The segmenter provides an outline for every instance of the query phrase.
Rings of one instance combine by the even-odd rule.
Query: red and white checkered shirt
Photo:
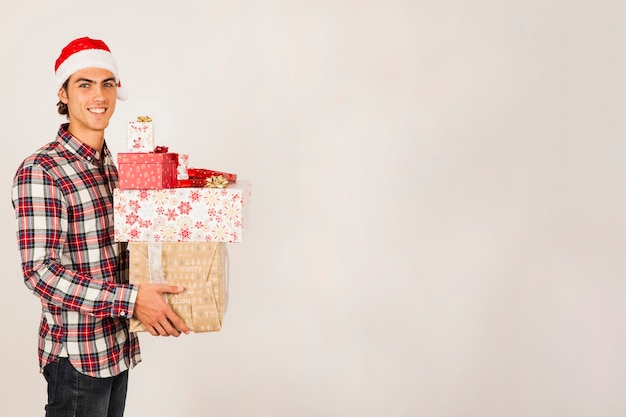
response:
[[[135,366],[141,359],[137,334],[129,332],[129,319],[132,315],[138,287],[128,283],[128,254],[125,244],[114,242],[113,203],[113,190],[117,184],[117,171],[110,152],[104,144],[102,162],[99,152],[81,142],[67,131],[67,125],[61,125],[56,140],[44,146],[23,161],[14,177],[12,197],[17,219],[17,238],[22,261],[23,276],[27,287],[42,301],[42,314],[39,332],[39,363],[41,369],[56,358],[62,350],[66,351],[72,364],[79,372],[96,377],[109,377]]]

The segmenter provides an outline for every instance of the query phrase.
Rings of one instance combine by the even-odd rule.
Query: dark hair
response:
[[[68,109],[67,104],[66,104],[59,100],[57,104],[58,112],[60,115],[65,115],[69,120],[69,113]],[[66,94],[67,92],[68,85],[69,81],[69,77],[68,80],[66,80],[62,86],[62,88],[66,90]]]

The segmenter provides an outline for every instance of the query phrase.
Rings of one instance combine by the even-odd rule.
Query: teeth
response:
[[[93,108],[89,109],[91,111],[89,112],[97,113],[99,114],[104,113],[105,109],[101,108]]]

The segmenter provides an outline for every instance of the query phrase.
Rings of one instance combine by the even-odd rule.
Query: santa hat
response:
[[[55,77],[58,89],[60,89],[73,73],[86,68],[102,68],[111,71],[114,75],[117,86],[117,99],[122,100],[127,100],[127,92],[121,85],[118,71],[115,60],[108,46],[102,41],[85,37],[72,40],[62,51],[55,63]]]

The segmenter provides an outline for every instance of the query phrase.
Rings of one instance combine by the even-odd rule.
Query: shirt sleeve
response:
[[[101,318],[108,317],[132,317],[138,288],[134,285],[127,283],[115,283],[112,276],[111,281],[95,279],[87,274],[77,272],[63,263],[64,255],[69,260],[69,254],[63,254],[68,234],[68,208],[63,194],[54,180],[47,172],[37,165],[20,167],[15,176],[12,189],[12,199],[17,221],[17,238],[25,284],[33,293],[49,304],[68,310]]]

